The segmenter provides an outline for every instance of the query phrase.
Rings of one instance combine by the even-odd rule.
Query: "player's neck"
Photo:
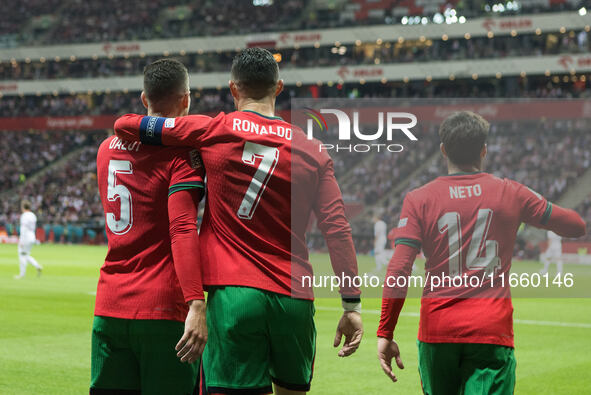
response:
[[[448,173],[449,175],[453,174],[462,173],[471,173],[478,172],[482,171],[482,168],[478,166],[474,165],[460,166],[458,166],[450,162],[448,162]]]
[[[257,101],[249,99],[244,99],[244,101],[240,103],[237,107],[238,111],[250,111],[255,112],[267,117],[274,117],[275,115],[274,101],[267,100]]]
[[[160,110],[148,108],[148,116],[150,116],[172,118],[180,117],[184,115],[181,111],[169,110]]]

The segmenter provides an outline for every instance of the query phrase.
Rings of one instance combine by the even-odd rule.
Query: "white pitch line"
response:
[[[562,322],[554,321],[542,321],[534,320],[514,319],[514,323],[518,324],[533,325],[543,326],[562,327],[582,328],[591,329],[591,323]],[[342,311],[342,308],[333,307],[317,306],[315,309],[325,311]],[[404,312],[399,315],[403,316],[414,317],[419,317],[420,314],[417,312]],[[371,314],[380,315],[382,311],[376,310],[371,310],[363,309],[362,312],[366,314]]]
[[[91,291],[86,293],[89,295],[97,296],[96,295],[96,291]]]

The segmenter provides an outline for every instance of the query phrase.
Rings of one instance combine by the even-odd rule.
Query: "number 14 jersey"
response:
[[[410,245],[423,250],[426,259],[425,268],[427,279],[421,304],[419,331],[419,340],[426,342],[443,342],[488,343],[513,346],[512,312],[508,277],[517,231],[522,222],[542,227],[551,215],[552,204],[535,192],[512,180],[498,178],[488,173],[478,172],[443,176],[407,194],[404,201],[399,223],[395,231],[395,243]],[[458,281],[452,284],[448,278],[464,277],[464,282]],[[470,277],[476,277],[479,281],[468,282]],[[501,281],[502,276],[505,280],[503,288]]]

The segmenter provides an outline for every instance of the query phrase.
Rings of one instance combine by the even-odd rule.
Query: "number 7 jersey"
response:
[[[203,281],[206,286],[246,286],[307,299],[313,298],[312,288],[302,285],[302,276],[312,275],[312,268],[309,262],[305,234],[313,212],[327,243],[335,273],[350,276],[357,276],[357,263],[349,224],[344,213],[344,204],[334,174],[332,161],[326,152],[320,152],[318,140],[308,140],[303,132],[277,117],[267,117],[251,111],[238,111],[227,114],[221,113],[214,118],[198,115],[167,119],[129,114],[122,117],[115,123],[115,131],[120,137],[155,144],[193,147],[199,149],[207,174],[207,197],[203,221],[200,232],[201,255],[204,269]],[[340,290],[344,297],[358,297],[360,291],[353,287]]]
[[[535,192],[512,180],[497,178],[487,172],[453,174],[440,177],[422,187],[408,193],[404,201],[399,223],[395,231],[395,244],[406,244],[422,250],[426,258],[425,269],[427,279],[421,304],[419,341],[438,343],[486,343],[513,346],[512,306],[507,282],[518,228],[522,222],[543,227],[551,215],[552,204]],[[459,277],[467,278],[475,277],[481,281],[445,283],[447,278]],[[505,286],[501,288],[499,278],[505,276]],[[491,284],[490,277],[497,281]]]

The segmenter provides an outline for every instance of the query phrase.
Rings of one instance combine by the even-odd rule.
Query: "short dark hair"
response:
[[[30,201],[26,200],[22,200],[21,203],[21,208],[24,210],[31,210],[31,205]]]
[[[277,62],[271,53],[266,49],[255,47],[242,50],[233,60],[231,71],[231,76],[234,82],[236,82],[241,90],[249,97],[258,100],[272,93],[279,79],[279,71]]]
[[[490,126],[488,122],[481,116],[475,113],[468,111],[462,111],[454,113],[444,120],[439,129],[439,135],[449,159],[453,163],[457,165],[467,165],[480,163],[480,153],[486,142]]]
[[[175,59],[159,59],[145,66],[144,71],[144,92],[148,99],[152,103],[157,103],[168,99],[172,96],[184,93],[187,89],[188,75],[186,67],[179,61]]]

